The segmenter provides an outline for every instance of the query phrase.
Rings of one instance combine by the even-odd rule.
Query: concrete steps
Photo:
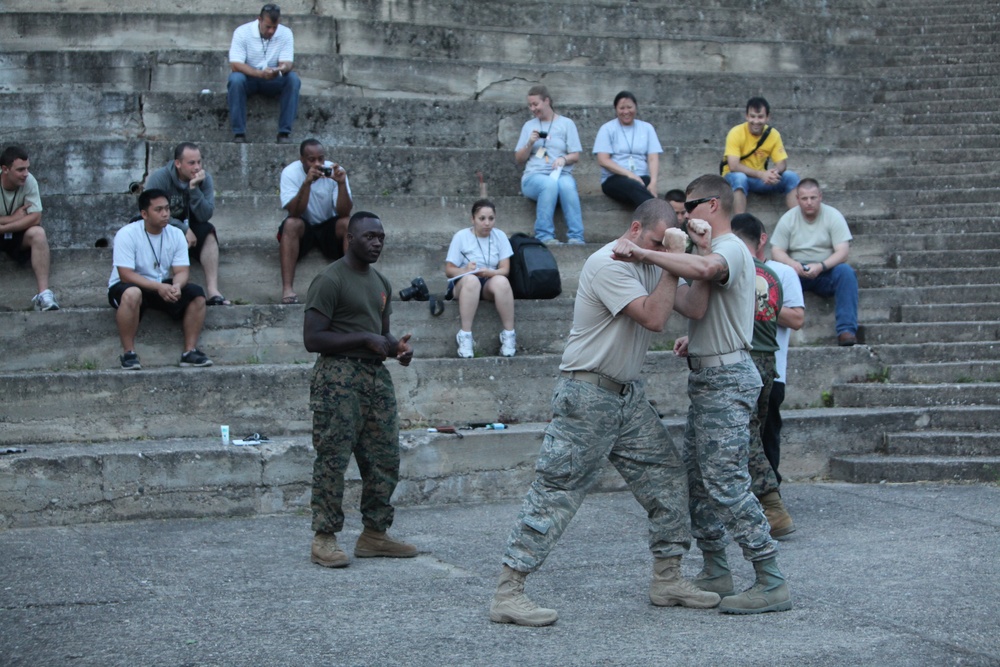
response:
[[[829,457],[889,453],[886,434],[937,431],[952,444],[965,433],[990,433],[1000,421],[992,372],[999,361],[991,254],[1000,233],[995,153],[995,20],[982,2],[947,5],[909,0],[900,7],[850,1],[822,9],[823,30],[816,33],[817,8],[799,0],[750,12],[734,0],[710,0],[696,8],[645,1],[612,6],[599,0],[540,4],[358,0],[317,3],[293,0],[282,7],[295,32],[305,90],[295,137],[320,136],[349,167],[357,206],[381,213],[398,248],[388,247],[384,262],[397,289],[416,275],[439,276],[445,243],[466,220],[483,171],[507,232],[530,230],[533,205],[518,195],[519,176],[508,153],[524,118],[524,93],[536,81],[548,85],[560,110],[578,122],[585,147],[610,114],[610,95],[623,88],[640,91],[641,116],[655,124],[665,147],[660,191],[716,169],[723,133],[741,119],[746,96],[763,92],[771,102],[797,172],[821,178],[828,202],[846,212],[856,236],[851,258],[862,278],[861,317],[866,344],[847,349],[832,346],[832,303],[807,299],[807,325],[790,352],[783,472],[810,478],[838,473]],[[46,203],[46,225],[56,246],[53,281],[67,309],[59,313],[23,312],[34,288],[29,274],[0,259],[4,290],[7,350],[0,441],[27,444],[32,462],[0,456],[1,522],[66,522],[154,516],[245,513],[301,509],[307,496],[310,356],[301,349],[301,309],[267,305],[277,299],[277,172],[297,151],[272,145],[274,106],[251,107],[252,145],[230,145],[223,94],[227,35],[252,12],[225,0],[205,14],[162,0],[142,4],[115,0],[85,10],[63,0],[8,0],[1,18],[0,85],[12,137],[27,137]],[[474,499],[523,487],[531,472],[568,322],[575,274],[588,249],[555,249],[564,277],[564,299],[518,304],[519,356],[453,359],[454,308],[433,320],[422,303],[395,304],[394,329],[411,328],[421,347],[411,368],[390,364],[408,426],[502,420],[526,424],[519,441],[444,437],[425,447],[419,429],[404,436],[403,503]],[[173,143],[199,140],[218,187],[223,291],[247,304],[211,312],[204,347],[219,364],[191,372],[176,368],[178,330],[152,314],[140,330],[144,371],[130,374],[111,368],[119,351],[104,293],[110,257],[92,245],[108,239],[134,208],[127,187],[167,161]],[[686,404],[681,361],[664,349],[652,353],[644,369],[650,392],[676,435]],[[608,241],[627,223],[628,213],[600,195],[592,158],[577,169],[590,242]],[[288,440],[270,453],[218,450],[218,425],[226,420],[236,435],[256,431]],[[487,305],[476,319],[483,354],[495,355],[495,315]],[[312,256],[299,268],[299,292],[326,262]],[[773,202],[750,201],[770,229],[780,212]],[[976,315],[912,307],[970,303]],[[665,347],[682,328],[678,317],[656,343]],[[954,446],[955,453],[988,455],[986,448]],[[930,164],[942,178],[913,177]],[[74,485],[89,497],[70,501]]]
[[[224,245],[220,255],[220,288],[231,300],[235,299],[244,304],[273,304],[280,295],[280,267],[277,242],[270,237],[260,245]],[[107,282],[111,272],[113,252],[110,248],[52,249],[51,282],[64,308],[94,308],[106,306]],[[418,276],[424,277],[433,293],[444,293],[446,286],[443,267],[448,244],[417,244],[398,243],[386,246],[377,267],[390,281],[397,292]],[[907,270],[885,269],[886,260],[877,247],[872,254],[858,253],[856,267],[862,287],[899,288],[968,284],[972,281],[976,269],[951,269]],[[0,271],[9,289],[0,295],[0,308],[19,310],[25,307],[35,285],[32,272],[9,261],[2,261]],[[580,270],[588,256],[599,248],[598,243],[580,246],[556,246],[551,250],[559,266],[563,291],[568,297],[575,292]],[[303,297],[311,279],[330,263],[318,252],[312,252],[297,264],[295,285],[298,293]],[[203,278],[200,265],[195,261],[190,272],[194,282],[202,284]],[[894,303],[877,299],[875,309],[887,312]]]
[[[308,407],[308,385],[312,364],[247,363],[199,369],[176,368],[177,349],[164,362],[170,366],[156,366],[156,355],[146,355],[147,347],[139,346],[144,370],[131,372],[119,370],[63,370],[56,372],[17,372],[0,374],[7,395],[0,411],[0,440],[6,445],[91,441],[96,442],[140,438],[208,437],[218,433],[219,423],[231,424],[235,432],[261,432],[271,434],[309,433],[311,417]],[[401,418],[409,424],[485,422],[523,423],[551,419],[550,396],[558,376],[559,357],[553,354],[467,359],[421,358],[417,347],[417,357],[408,369],[390,361],[387,365],[395,381]],[[802,362],[789,375],[788,408],[821,406],[822,396],[836,381],[845,382],[877,371],[876,361],[864,347],[845,349],[834,347],[793,349],[792,359]],[[648,394],[663,415],[679,417],[686,413],[686,365],[670,352],[650,352],[642,371]]]
[[[309,435],[284,435],[258,428],[271,442],[254,447],[222,446],[215,424],[213,433],[202,438],[162,439],[148,437],[110,442],[68,442],[26,447],[27,452],[0,457],[0,528],[176,517],[202,517],[302,511],[308,507],[313,452]],[[462,438],[415,429],[401,433],[401,481],[392,500],[398,505],[476,501],[519,496],[530,482],[545,423],[514,425],[503,431],[465,430]],[[941,418],[937,410],[863,410],[814,409],[786,411],[783,474],[789,481],[826,477],[833,443],[873,449],[878,426],[893,424],[900,429]],[[597,487],[601,490],[623,490],[622,480],[607,463]],[[346,502],[354,504],[361,489],[355,464],[348,466]],[[683,419],[664,420],[675,442],[683,437]],[[231,424],[233,439],[247,434]]]

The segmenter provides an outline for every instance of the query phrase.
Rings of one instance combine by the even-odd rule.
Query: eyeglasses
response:
[[[719,196],[711,196],[689,201],[684,201],[684,208],[687,213],[691,213],[700,205],[714,199],[719,199]]]

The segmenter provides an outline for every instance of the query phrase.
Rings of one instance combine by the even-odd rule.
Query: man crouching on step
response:
[[[547,428],[536,466],[536,478],[525,498],[503,558],[503,570],[490,609],[490,621],[531,626],[548,626],[559,618],[555,610],[540,608],[524,593],[525,577],[540,567],[599,476],[603,457],[609,458],[649,516],[650,549],[655,559],[649,597],[654,605],[711,608],[720,603],[716,593],[702,591],[680,576],[680,559],[690,546],[686,472],[679,454],[638,379],[653,332],[662,331],[673,308],[678,278],[654,266],[616,261],[612,255],[613,241],[590,256],[581,273],[575,303],[573,324],[560,366],[561,376],[552,397],[553,419]],[[667,201],[650,199],[636,209],[633,222],[622,238],[645,250],[683,254],[686,235],[673,228],[677,216]]]

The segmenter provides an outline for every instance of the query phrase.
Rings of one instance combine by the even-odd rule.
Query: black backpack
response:
[[[513,254],[511,261],[510,280],[515,299],[549,299],[557,297],[561,292],[561,279],[556,261],[548,247],[537,239],[522,233],[514,233],[510,237]]]

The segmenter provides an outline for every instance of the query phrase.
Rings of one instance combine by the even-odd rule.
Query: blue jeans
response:
[[[229,76],[227,87],[227,97],[232,130],[234,135],[246,134],[247,100],[248,96],[258,94],[273,97],[280,96],[280,113],[278,127],[278,133],[291,134],[292,125],[297,116],[297,108],[301,81],[296,72],[292,71],[282,76],[269,80],[250,77],[238,72],[232,72]]]
[[[835,300],[836,334],[847,332],[857,334],[858,286],[856,275],[852,267],[846,264],[839,264],[831,269],[820,274],[817,278],[811,279],[802,278],[801,283],[803,290],[812,292],[820,296],[827,297],[833,296]]]
[[[526,175],[522,178],[521,187],[524,196],[537,202],[534,236],[543,242],[554,238],[555,232],[553,218],[557,204],[561,204],[568,229],[568,238],[583,241],[584,231],[580,201],[575,180],[572,175],[563,172],[557,181],[552,179],[548,174],[537,174]]]
[[[733,191],[742,190],[744,194],[751,192],[763,194],[786,194],[798,186],[800,179],[798,175],[794,172],[787,170],[781,174],[781,179],[777,184],[767,185],[760,179],[752,178],[741,172],[729,172],[724,177],[731,186]]]

